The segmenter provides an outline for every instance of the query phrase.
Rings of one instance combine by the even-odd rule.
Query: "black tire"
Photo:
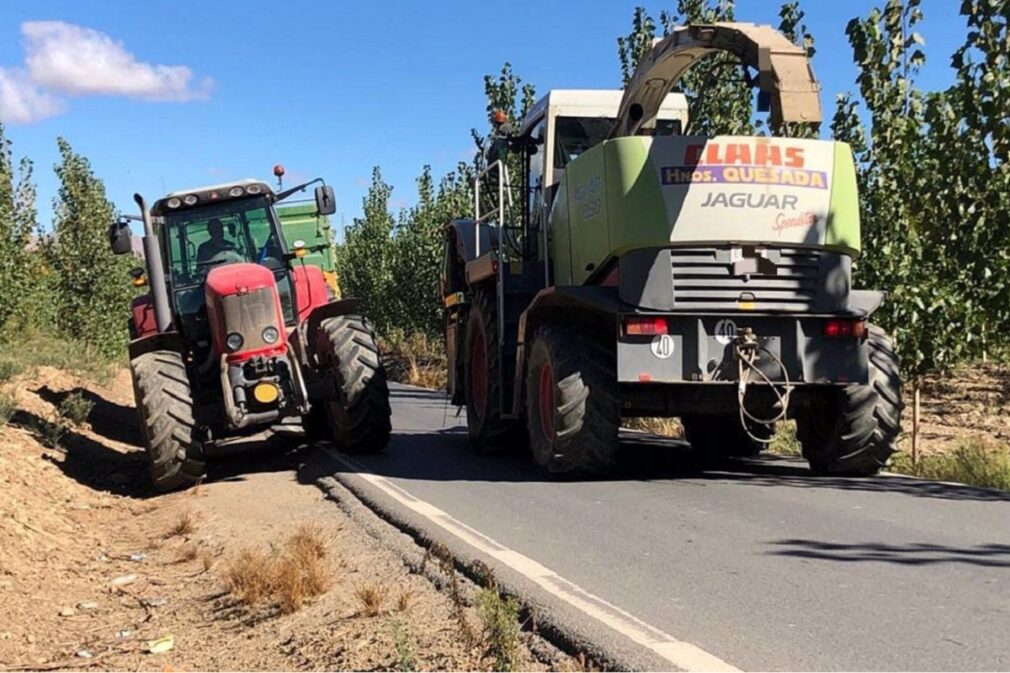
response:
[[[606,350],[598,341],[574,328],[545,327],[537,331],[529,355],[526,379],[526,416],[531,449],[535,461],[541,469],[552,475],[604,475],[613,468],[616,457],[620,416],[613,351]]]
[[[356,315],[346,315],[327,319],[321,322],[318,333],[320,353],[329,375],[334,377],[339,399],[323,401],[331,439],[338,448],[349,453],[379,453],[388,445],[391,432],[389,393],[385,370],[380,360],[376,338],[366,319]],[[310,433],[313,429],[313,416],[305,427]]]
[[[153,351],[139,356],[130,362],[138,419],[147,457],[152,482],[156,490],[166,492],[193,486],[205,477],[205,460],[201,443],[198,439],[190,385],[182,356],[175,351]]]
[[[825,397],[818,406],[797,416],[797,435],[803,449],[803,454],[815,473],[827,475],[872,476],[885,466],[896,449],[896,441],[900,431],[900,418],[903,407],[898,362],[891,343],[883,329],[870,325],[866,344],[869,351],[869,377],[867,385],[851,385]]]
[[[681,417],[685,438],[693,450],[706,457],[729,458],[757,456],[767,445],[756,441],[747,434],[742,425],[738,414],[700,414]],[[773,436],[773,429],[766,425],[750,424],[749,429],[752,434],[759,438],[767,440]]]
[[[465,400],[470,447],[477,451],[488,453],[497,452],[525,444],[522,422],[503,418],[500,411],[502,394],[500,378],[501,364],[497,321],[493,295],[479,289],[475,293],[468,313],[465,338],[464,359]]]

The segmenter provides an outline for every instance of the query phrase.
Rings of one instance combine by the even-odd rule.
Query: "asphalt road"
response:
[[[702,471],[676,442],[629,434],[623,441],[619,471],[608,480],[553,482],[542,479],[526,455],[482,456],[468,450],[464,417],[457,417],[440,394],[411,388],[394,387],[394,438],[386,454],[354,458],[368,474],[337,468],[337,477],[395,519],[403,503],[415,500],[431,506],[510,551],[529,558],[645,623],[745,670],[1005,670],[1010,668],[1010,494],[897,477],[866,479],[815,478],[801,462],[773,460],[740,462]],[[628,653],[643,648],[581,614],[573,622],[595,642]],[[414,516],[414,524],[435,539],[452,538],[434,517]],[[369,474],[387,478],[401,493],[395,499],[367,478]],[[645,655],[624,660],[661,666]]]

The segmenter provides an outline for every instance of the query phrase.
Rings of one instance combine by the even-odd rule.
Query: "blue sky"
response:
[[[541,93],[551,88],[612,88],[620,83],[615,37],[627,32],[635,1],[513,0],[507,3],[375,1],[365,2],[160,1],[0,0],[0,96],[5,72],[9,81],[25,81],[30,50],[44,84],[35,92],[48,119],[8,124],[16,155],[35,159],[42,221],[48,224],[57,183],[51,169],[57,158],[55,139],[60,134],[89,159],[119,208],[132,212],[132,194],[139,190],[151,199],[171,190],[246,177],[269,178],[272,165],[283,163],[292,179],[322,176],[336,188],[339,212],[348,222],[359,213],[372,166],[379,165],[394,188],[394,205],[409,205],[414,199],[414,180],[427,162],[440,174],[472,151],[469,129],[484,125],[483,74],[497,72],[505,60]],[[844,34],[846,22],[884,0],[803,1],[818,50],[814,62],[829,113],[836,92],[853,89],[856,72]],[[949,57],[966,32],[954,0],[923,0],[928,63],[919,82],[926,88],[943,86],[950,80]],[[92,51],[44,52],[57,41],[97,35],[76,27],[104,33],[146,67],[125,64],[132,76],[103,82]],[[737,0],[738,20],[777,24],[779,0]],[[677,3],[644,3],[654,15]],[[52,24],[28,24],[41,21],[63,21],[62,33],[52,34]]]

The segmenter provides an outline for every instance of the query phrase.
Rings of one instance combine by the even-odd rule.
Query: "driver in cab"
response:
[[[197,253],[197,263],[205,263],[210,261],[218,255],[228,252],[238,253],[237,247],[230,241],[224,237],[224,226],[219,218],[213,218],[208,221],[207,229],[211,239],[199,245]]]

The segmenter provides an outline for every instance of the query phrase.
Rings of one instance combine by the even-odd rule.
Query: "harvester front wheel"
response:
[[[681,417],[685,438],[693,450],[706,457],[735,458],[757,456],[765,445],[751,437],[743,428],[738,414],[701,414]],[[751,424],[748,428],[751,434],[760,439],[769,440],[774,432],[766,425]]]
[[[518,421],[501,418],[501,357],[494,296],[482,290],[476,290],[467,318],[464,367],[465,395],[469,440],[472,448],[480,452],[497,452],[523,442],[522,427]]]
[[[205,461],[194,418],[192,393],[182,356],[175,351],[153,351],[139,356],[130,362],[139,424],[145,447],[152,482],[156,490],[164,492],[185,488],[199,483],[205,476]]]
[[[540,328],[535,336],[529,358],[526,380],[527,423],[533,457],[540,468],[553,475],[599,475],[608,473],[615,464],[620,416],[612,354],[591,338],[572,328],[548,328]]]
[[[896,442],[900,429],[900,416],[903,408],[898,360],[889,339],[881,328],[870,325],[866,344],[869,350],[869,379],[866,385],[850,385],[825,398],[822,403],[797,416],[797,435],[801,443],[804,456],[815,473],[827,475],[871,476],[879,472],[896,450]]]
[[[385,449],[389,441],[391,430],[389,394],[385,370],[380,360],[376,338],[367,321],[362,316],[346,315],[327,319],[321,322],[319,329],[319,349],[329,375],[333,377],[337,388],[338,399],[323,401],[332,441],[340,449],[350,453],[376,453]]]

